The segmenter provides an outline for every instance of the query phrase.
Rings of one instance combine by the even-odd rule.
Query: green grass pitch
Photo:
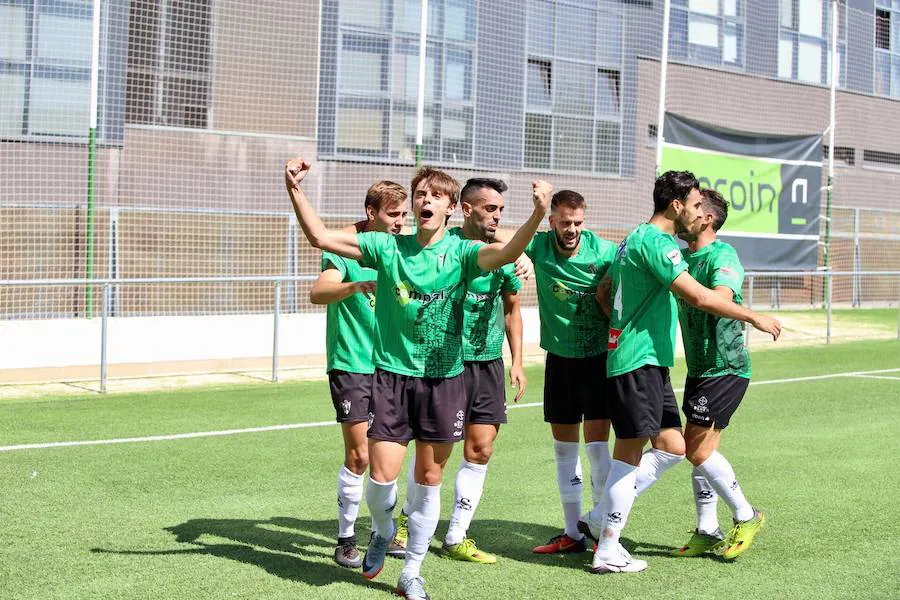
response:
[[[485,492],[470,533],[483,548],[499,555],[498,565],[461,564],[429,555],[421,572],[434,599],[520,598],[897,598],[900,594],[900,557],[894,546],[900,538],[900,341],[880,341],[755,352],[754,382],[854,372],[899,369],[867,376],[844,376],[752,386],[725,435],[722,451],[733,464],[749,500],[767,512],[768,524],[751,550],[732,564],[712,558],[676,559],[665,554],[685,541],[695,521],[687,463],[680,464],[636,502],[623,541],[650,569],[640,574],[595,576],[586,571],[592,555],[535,556],[530,548],[560,532],[561,519],[550,435],[539,407],[510,410],[510,423],[502,428],[489,469]],[[373,583],[331,561],[336,526],[335,481],[343,450],[336,425],[306,428],[180,440],[0,451],[0,595],[1,599],[251,599],[388,598],[402,564],[392,559]],[[0,445],[137,437],[333,420],[333,412],[324,381],[121,395],[0,401]],[[450,460],[443,490],[443,516],[432,549],[445,534],[459,450]],[[531,366],[525,404],[541,401],[542,368]],[[363,505],[357,529],[362,543],[369,534],[369,518]],[[675,370],[672,382],[680,388],[684,371]],[[727,524],[726,507],[720,501],[720,522]]]

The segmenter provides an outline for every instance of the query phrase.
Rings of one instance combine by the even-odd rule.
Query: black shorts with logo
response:
[[[585,358],[572,358],[562,357],[548,352],[546,356],[544,388],[544,422],[558,424],[577,424],[585,420],[610,419],[606,372],[607,353]]]
[[[682,408],[688,422],[698,426],[706,428],[713,427],[720,430],[727,427],[732,416],[740,404],[749,384],[749,379],[734,375],[723,375],[725,376],[703,378],[687,377],[685,387]]]
[[[467,403],[466,416],[466,424],[503,424],[507,422],[504,370],[504,361],[501,358],[489,361],[475,361],[465,362],[464,369],[464,377]]]
[[[659,436],[660,429],[681,427],[681,421],[676,399],[671,383],[668,368],[649,365],[645,365],[632,371],[609,378],[611,420],[617,438],[628,439]]]
[[[366,421],[369,415],[373,389],[374,375],[349,372],[335,369],[328,372],[329,385],[338,423],[348,423]]]
[[[430,442],[457,442],[464,438],[466,399],[465,386],[463,374],[448,378],[426,378],[397,374],[376,368],[374,377],[373,398],[369,419],[368,437],[377,440],[404,442],[415,439]]]

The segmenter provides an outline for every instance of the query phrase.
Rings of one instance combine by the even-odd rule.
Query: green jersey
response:
[[[607,374],[611,377],[630,372],[646,365],[669,367],[674,366],[674,353],[677,324],[677,305],[670,288],[672,281],[688,268],[675,238],[649,223],[643,223],[631,232],[620,244],[609,272],[612,282],[612,314],[609,332]]]
[[[375,319],[375,296],[368,294],[355,293],[339,301],[328,305],[326,311],[326,341],[327,371],[338,370],[356,373],[369,374],[374,373],[373,354]],[[322,271],[334,268],[341,274],[343,282],[373,281],[377,273],[372,269],[363,267],[356,261],[325,252],[322,257]]]
[[[606,352],[609,322],[594,299],[599,282],[606,273],[615,255],[615,244],[601,238],[590,231],[583,231],[577,253],[570,257],[559,255],[555,242],[555,232],[551,230],[536,233],[525,251],[534,264],[540,322],[540,345],[546,351],[559,356],[571,358],[581,358],[599,355]]]
[[[744,345],[743,328],[742,323],[736,320],[723,318],[704,312],[679,299],[679,315],[687,365],[687,374],[691,377],[716,377],[726,375],[735,375],[746,378],[751,377],[750,355]],[[688,266],[688,272],[701,284],[711,289],[722,285],[732,290],[735,303],[741,304],[744,270],[733,247],[719,240],[692,253],[686,249],[681,252]]]
[[[363,258],[361,265],[375,268],[377,272],[376,313],[377,321],[374,354],[375,367],[402,375],[433,378],[447,378],[456,376],[463,371],[462,333],[463,311],[467,281],[481,274],[477,264],[477,256],[482,243],[463,239],[446,233],[440,241],[423,248],[413,235],[394,235],[378,232],[367,232],[356,235]]]
[[[502,293],[516,293],[521,288],[521,284],[515,273],[514,265],[508,264],[490,273],[479,273],[467,282],[467,289],[464,306],[463,344],[464,361],[489,361],[501,358],[505,329],[505,318]],[[465,240],[462,229],[457,227],[449,230],[449,234]]]

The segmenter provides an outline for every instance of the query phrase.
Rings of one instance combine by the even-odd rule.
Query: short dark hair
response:
[[[564,205],[574,209],[586,209],[586,202],[584,198],[580,193],[570,190],[560,190],[553,195],[551,199],[551,210],[555,210],[559,205]]]
[[[499,179],[489,178],[469,178],[459,194],[462,201],[467,201],[467,197],[484,188],[489,188],[501,194],[508,190],[507,184],[503,181]]]
[[[700,191],[703,199],[702,203],[703,211],[714,215],[712,226],[714,231],[718,231],[726,221],[728,214],[728,210],[729,204],[719,192],[713,189],[705,188]]]
[[[653,195],[654,203],[654,213],[660,213],[666,211],[673,200],[678,200],[683,203],[692,190],[699,189],[699,182],[692,172],[686,171],[668,171],[656,179]]]

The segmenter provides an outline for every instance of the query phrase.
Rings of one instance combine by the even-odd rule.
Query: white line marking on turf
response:
[[[338,425],[333,421],[288,424],[216,431],[196,432],[179,434],[99,440],[71,441],[27,444],[0,446],[0,452],[80,446],[88,446],[177,440],[224,436],[240,434],[333,426]],[[789,383],[847,377],[862,377],[886,373],[900,372],[900,368],[836,373],[822,375],[762,381],[751,381],[750,385],[761,385]],[[543,403],[510,404],[509,409],[529,408],[543,406]],[[684,389],[676,389],[677,393]]]
[[[875,375],[864,375],[854,375],[853,377],[859,378],[876,379],[883,380],[900,381],[900,377],[883,376]]]

